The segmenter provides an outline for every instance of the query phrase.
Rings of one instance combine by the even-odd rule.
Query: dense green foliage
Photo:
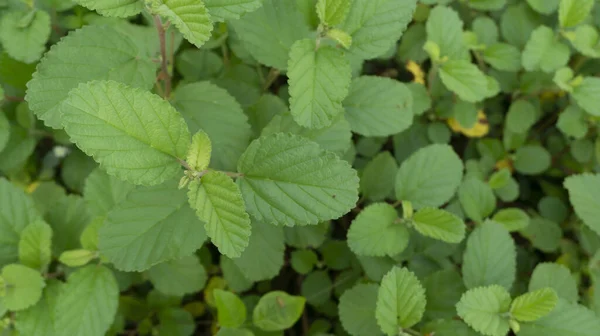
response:
[[[394,336],[598,336],[600,325],[600,2],[593,0],[0,0],[0,336],[206,335],[235,336],[311,335]]]

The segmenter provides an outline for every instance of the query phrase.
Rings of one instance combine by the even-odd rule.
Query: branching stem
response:
[[[164,98],[167,99],[170,97],[172,84],[171,80],[171,76],[169,70],[169,64],[168,66],[169,59],[167,55],[166,39],[166,35],[165,28],[159,15],[155,15],[154,19],[159,38],[161,59],[161,71],[159,77],[164,83]]]

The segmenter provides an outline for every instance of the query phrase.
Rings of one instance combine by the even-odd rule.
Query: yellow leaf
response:
[[[416,62],[412,61],[408,61],[406,65],[406,69],[413,74],[414,78],[413,82],[414,82],[425,85],[425,75],[423,71],[419,65]]]
[[[466,128],[462,127],[458,121],[454,118],[448,118],[447,123],[454,132],[461,133],[468,137],[475,138],[482,137],[488,134],[489,130],[489,125],[487,119],[487,117],[483,111],[484,110],[479,110],[477,116],[477,121],[474,126],[470,128]]]
[[[28,193],[33,193],[37,188],[40,184],[39,180],[28,185],[26,191]]]

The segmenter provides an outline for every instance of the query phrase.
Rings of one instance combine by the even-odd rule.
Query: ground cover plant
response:
[[[248,335],[597,336],[600,331],[600,146],[598,135],[600,123],[600,4],[591,0],[0,0],[0,328],[2,335],[39,336],[163,335]]]

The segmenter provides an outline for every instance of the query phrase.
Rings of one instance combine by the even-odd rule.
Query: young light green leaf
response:
[[[369,256],[394,256],[402,252],[408,244],[410,234],[405,224],[401,223],[396,209],[392,206],[386,203],[375,203],[366,207],[352,222],[347,237],[348,241],[348,245],[352,251],[358,255]]]
[[[334,41],[335,41],[345,48],[348,49],[351,47],[352,43],[352,37],[347,33],[339,29],[331,29],[327,30],[326,36]]]
[[[341,160],[335,154],[322,150],[316,143],[294,135],[280,133],[260,138],[252,142],[238,163],[238,171],[244,175],[237,180],[247,208],[251,215],[260,221],[287,226],[314,224],[327,220],[338,218],[352,209],[358,199],[358,178],[356,173],[347,162]]]
[[[550,288],[543,288],[522,295],[516,298],[511,304],[510,311],[512,317],[521,322],[531,322],[539,319],[549,314],[556,306],[558,302],[558,297],[556,292]]]
[[[379,286],[375,284],[358,284],[352,288],[345,291],[340,298],[338,307],[339,317],[343,327],[349,334],[354,336],[369,335],[378,335],[381,333],[375,315],[377,296]]]
[[[157,95],[113,81],[93,81],[81,85],[76,89],[72,90],[62,106],[62,114],[63,124],[72,141],[87,154],[92,156],[108,173],[135,184],[156,185],[168,180],[181,171],[179,160],[185,158],[190,142],[190,135],[184,120],[175,109]],[[102,102],[112,102],[107,104]]]
[[[310,29],[303,16],[297,7],[296,1],[264,0],[263,6],[257,10],[244,16],[239,20],[231,22],[237,34],[250,54],[262,64],[282,70],[287,69],[290,50],[295,41],[309,37]]]
[[[144,0],[73,0],[78,4],[91,10],[94,10],[103,16],[124,18],[139,14],[144,8]]]
[[[352,0],[318,0],[316,6],[316,11],[319,18],[321,22],[329,26],[334,26],[339,24],[345,21],[347,15],[350,10],[352,4]]]
[[[0,278],[2,281],[3,295],[0,295],[0,301],[4,307],[12,311],[19,311],[31,307],[39,301],[42,295],[42,291],[45,286],[44,280],[39,272],[25,266],[17,264],[11,264],[3,267]]]
[[[380,56],[388,51],[400,38],[403,32],[412,19],[413,14],[416,8],[416,0],[353,0],[351,8],[344,23],[339,27],[344,31],[351,34],[353,43],[349,52],[363,59],[371,59]]]
[[[433,144],[420,149],[403,162],[396,176],[396,186],[395,188],[397,200],[410,201],[416,209],[426,206],[438,207],[449,201],[456,191],[461,182],[463,171],[463,165],[461,160],[449,145]]]
[[[24,265],[37,270],[44,271],[51,261],[52,253],[52,228],[42,220],[37,220],[30,224],[22,231],[18,245],[19,261]]]
[[[377,154],[364,168],[360,180],[360,188],[363,196],[374,201],[381,201],[392,195],[394,187],[395,176],[398,169],[397,162],[388,151]]]
[[[25,228],[32,223],[36,222],[40,217],[31,198],[21,189],[4,178],[0,178],[0,237],[2,237],[2,242],[0,245],[0,266],[18,261],[20,235]]]
[[[578,292],[578,286],[576,281],[570,270],[566,267],[560,264],[547,262],[545,263],[541,263],[536,266],[531,276],[528,289],[531,291],[535,291],[544,288],[550,288],[554,289],[559,297],[571,303],[576,303],[579,297]]]
[[[329,126],[337,115],[343,112],[342,101],[347,96],[351,78],[351,71],[349,63],[342,51],[326,45],[315,50],[315,41],[308,39],[297,41],[291,48],[288,68],[290,103],[290,111],[296,122],[301,126],[318,129]]]
[[[492,84],[496,80],[487,77],[474,65],[468,61],[462,60],[450,60],[443,64],[439,69],[439,74],[442,81],[447,88],[457,94],[463,100],[469,102],[478,102],[494,95],[497,93]]]
[[[492,189],[488,184],[476,178],[467,178],[461,185],[458,192],[460,203],[466,215],[473,220],[479,223],[489,216],[496,209],[496,199]]]
[[[569,194],[569,199],[578,217],[582,219],[585,224],[600,235],[600,175],[585,173],[584,174],[574,175],[566,178],[564,185]]]
[[[84,249],[79,249],[75,250],[71,250],[63,252],[59,257],[59,261],[67,266],[72,267],[78,267],[83,266],[87,264],[92,260],[98,256],[98,252]]]
[[[108,26],[89,25],[70,33],[48,51],[38,65],[31,81],[27,82],[27,93],[25,99],[29,104],[29,108],[48,126],[55,128],[62,128],[60,112],[60,105],[67,96],[70,90],[76,88],[79,84],[94,80],[108,79],[118,81],[136,87],[150,89],[155,81],[155,73],[156,65],[147,57],[140,56],[140,52],[136,44],[127,36]],[[68,78],[64,78],[64,73],[69,73]]]
[[[561,0],[559,7],[558,13],[558,17],[561,28],[566,28],[573,27],[584,21],[591,11],[594,5],[595,1],[593,0]]]
[[[349,93],[343,103],[346,113],[345,115],[354,132],[366,136],[387,136],[402,132],[412,124],[413,118],[412,94],[406,85],[398,81],[383,77],[367,76],[361,76],[353,80],[350,86]]]
[[[56,317],[55,328],[57,336],[87,335],[92,336],[100,336],[105,335],[112,323],[118,307],[119,290],[117,282],[113,274],[108,268],[98,265],[90,265],[76,271],[69,276],[66,284],[63,288],[56,304],[54,313]]]
[[[190,205],[195,210],[198,217],[205,222],[206,231],[211,240],[218,248],[221,253],[232,258],[239,257],[248,244],[251,229],[249,216],[245,209],[244,202],[238,186],[224,172],[212,171],[197,180],[192,181],[189,186],[188,196]]]
[[[21,335],[38,336],[53,336],[57,335],[56,331],[54,327],[56,319],[55,308],[58,302],[58,298],[63,287],[63,283],[57,280],[49,280],[46,287],[44,288],[42,296],[38,303],[27,309],[17,312],[15,319],[15,328]]]
[[[199,48],[210,39],[213,26],[213,24],[203,1],[189,0],[151,0],[147,2],[153,13],[166,17],[181,32],[185,39]]]
[[[466,226],[463,221],[455,215],[447,211],[441,209],[426,207],[419,210],[412,218],[413,227],[420,233],[426,236],[449,243],[459,243],[464,239]]]
[[[551,313],[540,319],[530,323],[525,323],[521,325],[521,329],[519,336],[593,336],[597,335],[598,328],[600,328],[600,318],[591,310],[585,307],[575,303],[569,303],[563,299],[559,299],[557,306]]]
[[[510,232],[518,231],[523,229],[529,225],[530,219],[526,212],[518,208],[505,208],[498,211],[492,218],[493,221],[503,225],[506,229]]]
[[[182,258],[163,262],[154,266],[147,271],[148,278],[157,290],[165,294],[175,296],[181,296],[188,294],[195,293],[203,289],[208,277],[204,268],[199,259],[194,255],[190,255]]]
[[[467,288],[471,289],[476,287],[494,285],[500,285],[508,290],[511,288],[516,276],[516,254],[515,243],[507,230],[500,224],[490,221],[486,221],[474,230],[471,234],[468,239],[463,259],[462,270],[464,282]]]
[[[493,285],[486,287],[477,287],[466,292],[456,306],[458,314],[467,324],[477,331],[484,335],[491,336],[506,336],[509,330],[509,321],[503,315],[509,311],[511,300],[510,295],[506,289],[497,285]]]
[[[219,325],[223,327],[236,328],[240,327],[246,319],[246,307],[241,299],[234,293],[219,289],[215,289],[213,292],[217,309]]]
[[[186,161],[191,168],[195,170],[200,172],[208,168],[210,161],[212,149],[211,141],[207,134],[204,131],[200,130],[192,137],[192,141],[188,150]]]
[[[211,141],[212,146],[211,159],[211,167],[224,170],[233,170],[242,154],[250,142],[251,132],[247,117],[236,99],[224,89],[209,82],[195,82],[197,83],[183,84],[178,86],[174,93],[173,104],[182,114],[192,133],[202,130],[207,134]]]
[[[594,116],[600,116],[600,109],[597,104],[593,103],[600,91],[600,79],[592,77],[586,77],[579,85],[574,88],[572,95],[575,100],[580,107],[588,113]]]
[[[126,199],[112,209],[107,215],[106,221],[99,231],[99,249],[102,255],[106,256],[118,269],[128,271],[141,271],[161,262],[182,257],[189,255],[202,246],[206,236],[203,223],[197,218],[193,210],[189,206],[186,191],[178,189],[176,179],[161,185],[152,187],[137,187],[129,193]]]
[[[114,176],[109,175],[103,170],[97,167],[87,178],[85,182],[83,196],[89,210],[92,215],[97,216],[104,216],[114,207],[125,199],[129,192],[135,188],[135,185],[125,182]]]
[[[212,20],[217,21],[236,20],[246,13],[252,12],[260,8],[263,4],[263,0],[203,0]]]
[[[521,67],[521,54],[518,48],[512,45],[504,43],[496,43],[491,45],[485,49],[483,54],[484,60],[488,63],[494,68],[498,70],[504,71],[515,72],[519,71]]]
[[[448,7],[442,6],[436,6],[430,13],[426,26],[427,34],[427,40],[435,43],[439,46],[440,52],[440,56],[447,56],[451,59],[459,59],[466,49],[463,40],[463,23],[456,11]]]
[[[409,328],[420,321],[424,313],[426,305],[425,291],[415,274],[407,269],[394,266],[383,278],[378,293],[375,313],[378,324],[387,336],[397,335],[399,328]]]
[[[285,249],[283,228],[257,221],[252,221],[252,231],[248,245],[239,258],[232,259],[234,263],[248,280],[255,282],[271,279],[278,275],[284,264],[284,255]]]
[[[352,134],[351,127],[342,114],[335,118],[330,126],[319,129],[311,129],[300,126],[295,122],[290,113],[278,115],[273,117],[270,123],[263,128],[261,136],[271,135],[277,133],[290,133],[298,135],[318,143],[323,149],[331,151],[341,156],[349,149],[352,143]]]
[[[511,172],[508,168],[503,168],[495,172],[489,177],[488,184],[492,189],[496,190],[501,189],[507,186],[509,182],[512,177]]]
[[[0,20],[0,41],[4,49],[12,58],[25,63],[33,63],[40,59],[46,48],[45,47],[51,32],[51,21],[50,16],[46,11],[40,10],[33,10],[29,12],[19,11],[14,10],[12,11],[4,12]]]
[[[514,166],[517,171],[523,174],[530,175],[535,175],[540,174],[547,170],[550,167],[552,158],[546,148],[538,145],[526,145],[517,149],[515,155]]]
[[[556,38],[555,33],[552,29],[546,26],[540,26],[532,33],[528,41],[522,54],[522,63],[524,68],[529,71],[540,71],[551,73],[566,65],[570,56],[570,51],[568,46],[562,43]]]
[[[253,311],[253,323],[259,328],[265,331],[278,331],[288,329],[298,321],[304,309],[305,302],[305,298],[297,296],[293,296],[281,291],[272,291],[262,296]]]

